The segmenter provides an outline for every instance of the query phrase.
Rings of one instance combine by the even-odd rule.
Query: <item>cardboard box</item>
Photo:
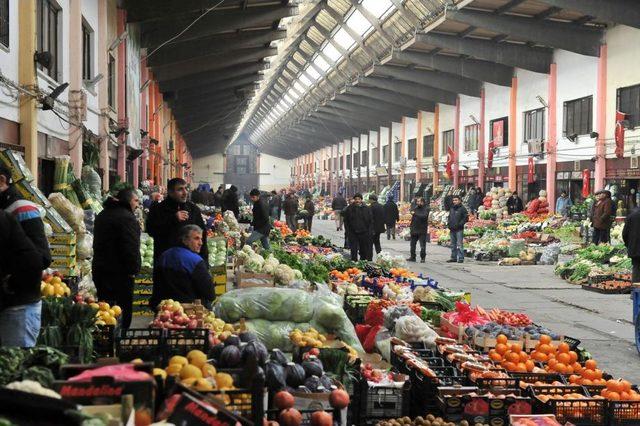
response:
[[[44,220],[51,225],[54,234],[75,234],[73,230],[67,222],[60,215],[53,207],[48,207],[46,215]]]
[[[76,244],[69,245],[61,244],[50,244],[50,250],[51,256],[61,257],[70,256],[76,257]]]
[[[269,274],[255,273],[251,273],[236,271],[236,284],[237,288],[267,287],[275,287],[274,277]]]
[[[75,255],[71,256],[52,256],[51,268],[75,268],[77,265],[77,261]]]
[[[70,233],[58,233],[54,232],[51,236],[48,237],[49,244],[62,245],[75,245],[77,241],[76,234],[72,232]]]
[[[16,189],[24,198],[37,204],[48,208],[52,206],[46,196],[41,192],[39,188],[26,180],[23,179],[14,185]]]
[[[0,163],[8,168],[12,172],[11,178],[14,183],[24,180],[27,182],[32,182],[34,178],[31,172],[27,166],[23,158],[21,153],[10,149],[6,149],[0,152]]]

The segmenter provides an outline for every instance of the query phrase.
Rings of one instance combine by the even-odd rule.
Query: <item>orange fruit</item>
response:
[[[595,369],[594,372],[595,379],[602,379],[603,375],[603,372],[599,369]]]
[[[620,399],[620,395],[619,393],[614,391],[610,391],[609,393],[608,391],[608,395],[607,399],[614,401],[619,401]]]
[[[502,356],[498,353],[494,351],[489,354],[490,359],[495,362],[500,362],[503,360]]]
[[[630,395],[630,400],[633,401],[640,401],[640,394],[636,392],[632,392]]]
[[[568,353],[570,350],[570,348],[568,344],[564,342],[563,342],[558,345],[558,351],[562,353]]]
[[[508,352],[505,356],[506,359],[511,362],[515,364],[517,364],[519,361],[520,363],[520,357],[518,353],[510,352]]]
[[[497,336],[496,340],[498,344],[507,344],[508,340],[508,339],[504,334],[503,336],[502,334]]]
[[[502,366],[508,371],[514,371],[516,367],[516,366],[517,365],[512,362],[506,361]]]
[[[521,362],[516,365],[516,370],[514,371],[519,372],[525,373],[527,372],[527,368],[525,364]]]
[[[575,384],[579,383],[580,377],[574,374],[569,377],[569,383],[571,384]]]
[[[595,370],[597,367],[597,362],[594,360],[587,360],[585,363],[584,367],[588,369]]]
[[[554,368],[556,372],[557,372],[561,374],[565,374],[567,369],[566,365],[562,363],[557,363]]]
[[[609,392],[609,390],[605,388],[601,391],[600,395],[605,398],[608,398]]]
[[[539,352],[543,353],[548,355],[548,354],[552,353],[553,349],[549,344],[541,344],[538,349]]]
[[[508,349],[507,345],[502,343],[500,343],[496,345],[495,350],[497,353],[504,356]]]
[[[535,367],[535,365],[533,361],[529,360],[528,359],[525,363],[526,368],[528,372],[532,372]]]
[[[558,360],[554,358],[552,358],[548,360],[548,363],[549,367],[553,368],[558,364]]]
[[[561,352],[556,357],[559,362],[567,365],[571,363],[571,359],[569,354],[567,353]]]
[[[588,379],[582,379],[581,382],[582,385],[586,386],[593,385],[593,384],[592,380]]]
[[[594,370],[586,369],[585,368],[582,372],[582,377],[589,380],[593,380],[596,378]]]
[[[519,354],[520,362],[525,362],[529,360],[529,355],[525,352],[520,352]]]
[[[624,392],[629,393],[631,390],[631,383],[625,380],[621,380],[622,390]]]
[[[610,379],[612,380],[608,380],[606,385],[608,390],[612,392],[620,393],[620,392],[624,391],[624,386],[621,381]]]
[[[626,401],[630,400],[630,394],[628,392],[624,391],[620,393],[620,398],[622,401]]]
[[[550,336],[546,335],[541,335],[539,339],[540,343],[543,344],[549,344],[552,340]]]
[[[510,348],[512,352],[518,353],[519,354],[522,350],[522,346],[520,344],[514,343],[516,344],[512,344]]]
[[[548,355],[544,353],[540,352],[537,352],[536,355],[535,360],[543,363],[547,361],[548,359]]]
[[[578,358],[577,352],[573,351],[568,352],[568,353],[570,357],[570,362],[573,363],[577,362]]]
[[[566,365],[565,368],[564,374],[573,374],[574,372],[574,370],[572,366],[570,365]]]

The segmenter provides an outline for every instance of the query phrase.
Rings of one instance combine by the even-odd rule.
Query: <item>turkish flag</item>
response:
[[[528,159],[528,177],[527,175],[528,184],[530,184],[534,183],[535,179],[534,174],[535,176],[535,166],[533,157],[530,156]]]
[[[589,196],[591,191],[590,186],[591,173],[589,169],[584,169],[582,173],[583,182],[582,189],[582,194],[583,198],[587,198]]]
[[[616,110],[615,123],[615,142],[616,146],[615,151],[616,157],[620,159],[624,157],[624,138],[625,130],[622,121],[626,120],[626,114]]]
[[[453,175],[453,171],[452,170],[453,164],[455,157],[455,153],[451,147],[447,147],[447,163],[446,161],[445,171],[449,179],[452,179]]]
[[[488,153],[487,164],[487,168],[491,168],[492,166],[494,153],[493,152],[495,145],[493,141],[490,141],[488,147]]]

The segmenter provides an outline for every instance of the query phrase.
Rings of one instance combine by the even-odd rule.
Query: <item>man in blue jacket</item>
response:
[[[468,220],[468,213],[466,209],[462,204],[460,196],[454,195],[452,198],[452,205],[450,209],[448,220],[448,227],[450,231],[451,249],[451,257],[447,262],[451,263],[455,262],[462,263],[464,262],[464,251],[463,247],[464,231],[464,226]]]

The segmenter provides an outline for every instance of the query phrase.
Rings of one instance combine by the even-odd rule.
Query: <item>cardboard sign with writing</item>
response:
[[[185,425],[220,426],[239,426],[243,424],[227,413],[214,407],[203,401],[197,399],[184,392],[181,396],[168,420],[168,422],[177,426]]]

